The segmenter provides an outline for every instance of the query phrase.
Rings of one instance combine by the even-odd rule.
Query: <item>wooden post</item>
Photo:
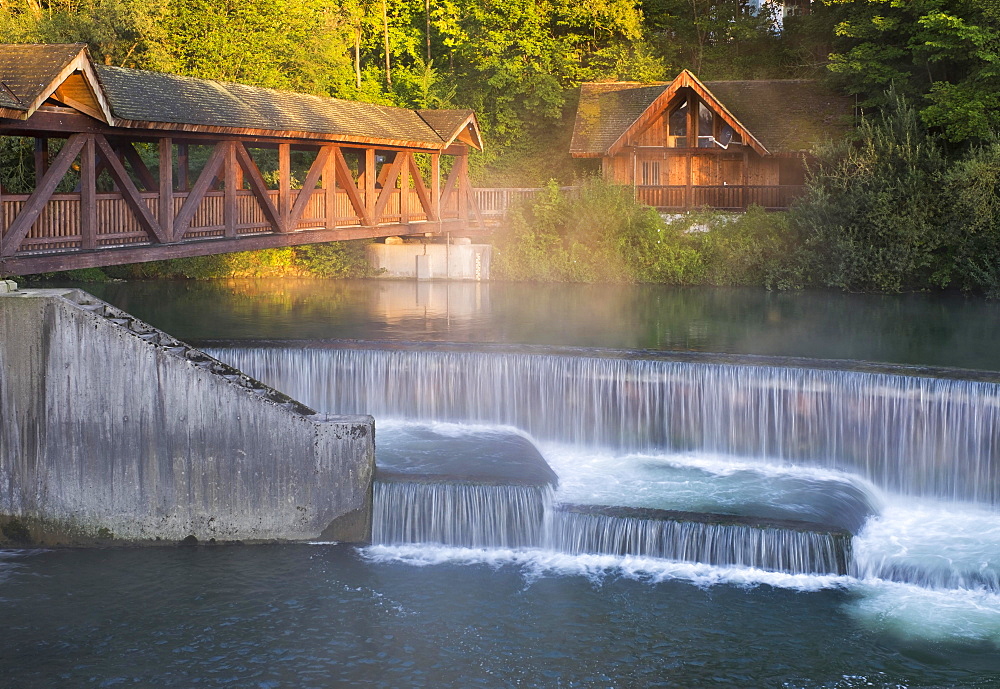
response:
[[[363,188],[365,205],[372,224],[377,224],[374,214],[375,207],[377,202],[376,183],[377,179],[376,170],[376,152],[374,148],[367,148],[365,150]]]
[[[442,218],[441,209],[440,165],[440,153],[433,153],[430,155],[431,165],[431,197],[430,202],[433,215],[439,222]]]
[[[326,228],[331,229],[336,227],[338,219],[337,215],[336,206],[337,189],[336,188],[336,160],[338,152],[338,147],[333,147],[332,152],[327,161],[322,174],[322,186],[324,190],[325,209],[324,216],[324,224]]]
[[[288,222],[291,209],[291,193],[290,144],[284,143],[278,145],[279,163],[279,215],[285,232],[290,231],[294,228],[288,227]]]
[[[455,165],[459,166],[458,189],[458,218],[463,221],[468,221],[468,168],[467,164],[468,158],[468,148],[463,148],[461,153],[455,158]]]
[[[749,167],[748,154],[746,150],[744,150],[742,156],[742,173],[743,201],[742,206],[745,211],[749,207]]]
[[[189,147],[187,143],[180,143],[178,146],[178,174],[177,185],[178,191],[185,192],[190,191],[189,181],[190,177],[189,152]]]
[[[685,156],[686,162],[686,180],[684,206],[684,210],[690,210],[693,201],[692,194],[692,178],[693,156],[690,152]]]
[[[408,160],[412,154],[408,152],[397,154],[402,156],[403,160],[399,174],[399,186],[400,224],[409,224],[409,196],[410,178]]]
[[[36,187],[40,184],[43,177],[48,170],[49,156],[48,138],[44,137],[35,137],[34,142],[34,155],[35,183]]]
[[[692,92],[688,95],[687,130],[687,148],[698,148],[698,143],[699,110],[700,104],[698,97]]]
[[[173,145],[171,137],[159,140],[159,162],[158,179],[159,197],[158,201],[159,223],[162,235],[166,237],[172,237],[174,217],[173,208]]]
[[[85,143],[80,155],[80,180],[81,184],[80,201],[80,215],[81,249],[90,250],[97,248],[97,216],[96,193],[97,159],[94,135],[86,135]]]
[[[236,193],[237,187],[237,171],[239,167],[236,158],[235,142],[228,142],[225,155],[224,172],[224,233],[226,237],[236,237],[237,212],[238,214]]]

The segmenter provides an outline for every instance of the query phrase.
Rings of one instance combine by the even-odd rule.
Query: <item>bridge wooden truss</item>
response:
[[[413,111],[94,65],[83,46],[0,46],[0,136],[28,137],[34,144],[34,187],[17,194],[0,186],[0,274],[23,274],[341,240],[406,234],[461,233],[483,225],[468,177],[468,150],[482,147],[472,111]],[[255,108],[253,112],[231,114],[237,105]],[[45,82],[36,92],[19,84]]]

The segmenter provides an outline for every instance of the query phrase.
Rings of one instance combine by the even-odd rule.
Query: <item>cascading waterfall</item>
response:
[[[537,439],[579,447],[581,452],[700,453],[862,476],[890,496],[955,505],[959,513],[935,518],[947,534],[924,539],[925,523],[909,537],[916,549],[881,531],[901,528],[901,522],[880,515],[854,536],[821,528],[780,528],[645,517],[600,508],[574,512],[552,505],[551,493],[521,486],[400,481],[381,481],[376,486],[375,542],[384,543],[432,542],[483,547],[547,547],[571,553],[619,553],[810,574],[848,573],[859,578],[900,581],[926,588],[1000,591],[1000,568],[983,549],[981,532],[973,534],[957,559],[949,550],[953,529],[995,522],[1000,499],[1000,386],[996,382],[917,375],[906,367],[851,370],[761,365],[752,358],[729,357],[725,362],[679,360],[647,353],[620,357],[608,352],[414,345],[394,345],[373,349],[341,344],[330,347],[216,349],[211,353],[315,408],[336,413],[372,413],[379,418],[416,419],[518,427]]]
[[[375,481],[373,507],[372,541],[379,544],[432,543],[469,547],[518,548],[538,546],[542,539],[541,533],[544,516],[552,502],[552,488],[548,486],[529,486],[420,481],[381,478]]]
[[[742,566],[798,574],[848,574],[851,557],[851,536],[845,532],[816,532],[776,525],[753,525],[672,519],[664,515],[656,518],[607,514],[596,511],[573,509],[552,512],[547,545],[553,549],[574,554],[593,553],[652,557],[725,566]]]
[[[413,481],[402,475],[376,479],[374,492],[372,542],[385,545],[424,543],[463,547],[508,548],[544,548],[572,554],[590,553],[652,557],[725,566],[742,566],[798,574],[846,574],[851,557],[850,533],[806,531],[805,525],[770,523],[742,524],[724,515],[688,515],[652,514],[648,509],[638,516],[627,515],[628,509],[553,505],[551,486],[496,485],[455,482]]]
[[[339,413],[371,413],[377,416],[507,424],[526,430],[537,438],[630,450],[696,450],[735,455],[766,457],[800,464],[836,468],[860,474],[883,490],[999,505],[1000,387],[995,383],[855,371],[671,361],[668,357],[638,359],[499,351],[437,351],[413,346],[388,349],[328,348],[246,348],[215,350],[211,353],[317,409]]]

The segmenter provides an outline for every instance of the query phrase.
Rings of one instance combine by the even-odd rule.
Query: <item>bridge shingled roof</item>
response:
[[[314,134],[318,137],[431,148],[441,148],[458,126],[472,115],[472,110],[421,111],[191,77],[95,64],[91,61],[101,89],[105,94],[116,125],[127,127],[156,127],[191,130],[202,129]],[[65,67],[87,47],[82,44],[54,45],[0,44],[0,110],[8,110],[3,115],[18,117],[13,111],[28,112],[28,104],[44,92]],[[444,133],[451,123],[452,131]]]
[[[781,153],[808,151],[824,140],[841,134],[850,121],[853,111],[853,102],[813,80],[749,80],[745,81],[704,81],[704,85],[770,152]],[[665,92],[671,83],[646,84],[631,82],[583,83],[570,150],[576,156],[600,156],[621,137],[658,97]]]

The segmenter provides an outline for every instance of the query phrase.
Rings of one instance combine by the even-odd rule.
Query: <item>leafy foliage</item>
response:
[[[939,128],[949,142],[986,141],[997,131],[1000,107],[1000,6],[993,0],[824,0],[838,19],[835,28],[835,52],[830,55],[830,69],[846,89],[860,97],[864,105],[883,106],[887,104],[885,97],[890,88],[914,100],[926,124]]]
[[[561,189],[552,181],[534,200],[517,208],[508,218],[508,226],[497,237],[496,268],[501,277],[514,280],[572,282],[645,282],[670,284],[757,285],[786,288],[797,286],[800,281],[788,259],[795,247],[786,216],[752,208],[746,214],[694,213],[666,222],[654,210],[635,202],[631,188],[609,184],[598,178],[588,178],[579,188]]]

